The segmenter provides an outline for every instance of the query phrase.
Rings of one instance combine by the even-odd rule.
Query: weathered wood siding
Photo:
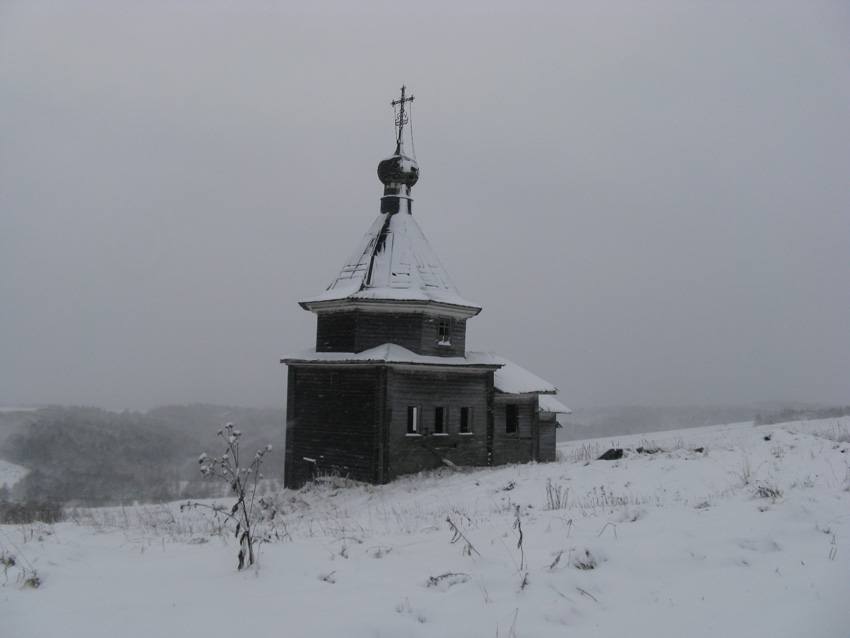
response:
[[[537,460],[543,462],[551,462],[556,461],[556,423],[553,419],[552,421],[540,421],[539,430],[539,455]]]
[[[356,326],[356,313],[348,312],[344,313],[334,313],[318,315],[317,322],[316,352],[356,352],[355,346]]]
[[[357,311],[320,314],[317,319],[316,350],[320,352],[361,352],[388,343],[397,344],[420,355],[441,356],[465,356],[466,321],[434,316],[423,313],[370,313]],[[449,345],[439,344],[439,323],[441,319],[451,322],[451,337]]]
[[[537,395],[512,395],[496,394],[494,404],[493,465],[528,462],[534,460],[537,413]],[[517,433],[506,433],[506,407],[509,404],[517,405],[519,419]]]
[[[456,465],[480,466],[487,465],[488,388],[492,386],[492,372],[483,371],[436,370],[425,368],[411,369],[389,369],[387,377],[387,399],[388,445],[389,457],[388,478],[442,466],[443,457]],[[421,418],[421,434],[415,437],[407,434],[407,406],[419,406]],[[435,407],[443,407],[446,411],[446,435],[433,435]],[[471,408],[471,434],[459,434],[461,407]]]
[[[466,320],[452,319],[430,315],[423,315],[422,331],[421,354],[439,356],[465,356]],[[450,325],[450,340],[448,344],[439,343],[439,324],[441,320],[449,321]]]
[[[337,473],[358,480],[372,482],[379,480],[379,428],[382,406],[380,387],[381,371],[379,367],[356,368],[341,366],[336,367],[291,365],[289,369],[285,481],[287,487],[298,488],[318,473]]]
[[[538,419],[536,395],[507,395],[493,392],[493,371],[449,367],[374,365],[295,365],[289,367],[285,484],[291,488],[300,487],[318,473],[335,472],[361,481],[382,483],[401,475],[442,466],[445,459],[458,466],[479,466],[555,460],[555,423]],[[419,434],[407,434],[409,406],[418,406],[420,415]],[[517,433],[506,432],[506,405],[517,405]],[[442,408],[445,418],[445,434],[435,433],[435,408]],[[469,408],[470,434],[460,433],[461,408]]]

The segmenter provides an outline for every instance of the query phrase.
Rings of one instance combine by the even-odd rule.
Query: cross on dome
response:
[[[411,102],[416,98],[412,95],[409,97],[405,97],[406,86],[404,84],[401,88],[401,96],[399,100],[393,100],[391,103],[392,107],[399,106],[399,111],[395,121],[397,129],[397,144],[398,150],[395,152],[400,153],[402,142],[402,134],[404,125],[408,123],[409,118],[405,111],[405,102]]]
[[[379,179],[384,185],[384,198],[382,198],[382,212],[397,212],[403,209],[410,213],[410,189],[419,179],[419,167],[415,160],[405,154],[403,147],[403,133],[404,127],[409,121],[409,115],[405,108],[405,104],[413,101],[415,96],[406,97],[406,86],[402,85],[400,99],[391,101],[391,105],[398,108],[395,124],[397,128],[395,153],[390,157],[383,160],[379,163],[377,171]]]

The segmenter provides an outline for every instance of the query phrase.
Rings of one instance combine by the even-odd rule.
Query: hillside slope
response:
[[[187,496],[195,497],[217,493],[199,474],[196,459],[201,452],[215,453],[220,445],[215,433],[229,421],[237,422],[246,432],[244,446],[253,452],[269,443],[283,450],[285,437],[284,410],[243,408],[196,404],[187,406],[167,406],[145,412],[115,412],[95,408],[54,406],[18,414],[5,414],[0,420],[8,426],[0,448],[0,458],[29,470],[10,484],[12,496],[18,500],[36,502],[47,500],[76,504],[95,505],[139,502],[161,502]],[[266,464],[267,477],[283,477],[283,455],[279,455]]]
[[[596,460],[611,441],[584,441],[560,445],[561,462],[411,476],[379,488],[333,480],[277,496],[283,514],[269,530],[281,538],[261,546],[260,569],[236,572],[236,544],[199,513],[172,506],[77,510],[73,521],[31,531],[0,527],[0,543],[27,558],[44,584],[37,590],[21,588],[10,570],[3,591],[3,628],[7,636],[49,637],[64,632],[87,636],[216,635],[283,636],[594,636],[753,636],[825,638],[843,635],[850,624],[850,418],[835,419],[754,427],[749,423],[620,438],[624,456],[613,461]]]

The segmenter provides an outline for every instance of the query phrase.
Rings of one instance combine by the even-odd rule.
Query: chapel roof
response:
[[[392,105],[399,108],[395,153],[379,163],[377,172],[384,189],[379,215],[333,281],[322,294],[300,302],[301,307],[316,312],[331,311],[390,303],[395,308],[406,307],[416,311],[437,306],[437,310],[465,318],[479,314],[481,307],[461,297],[454,284],[412,215],[411,189],[419,180],[419,169],[414,157],[406,156],[403,137],[404,128],[409,120],[404,106],[413,101],[413,96],[405,97],[406,87],[402,87],[400,100],[393,100]]]
[[[380,214],[341,269],[337,276],[322,294],[301,302],[302,307],[312,310],[327,306],[327,302],[360,301],[433,302],[466,310],[465,314],[471,316],[480,312],[480,306],[462,298],[447,272],[411,214],[404,212]]]

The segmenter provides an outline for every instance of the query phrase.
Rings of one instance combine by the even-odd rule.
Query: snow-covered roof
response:
[[[561,403],[552,395],[544,394],[538,395],[539,403],[539,411],[544,412],[558,414],[570,414],[573,412],[569,408]]]
[[[497,392],[509,394],[527,394],[531,393],[554,394],[558,391],[555,386],[503,357],[491,352],[467,352],[464,357],[448,357],[417,354],[397,344],[387,343],[358,353],[346,352],[319,352],[312,348],[288,355],[281,360],[285,363],[328,363],[332,362],[347,363],[384,363],[459,366],[490,366],[497,368],[494,372],[494,387]],[[569,412],[566,407],[555,401],[558,406]]]
[[[357,353],[343,352],[317,352],[314,348],[286,356],[282,361],[286,363],[330,363],[334,362],[345,363],[382,363],[457,366],[490,366],[494,368],[503,365],[503,359],[490,353],[468,352],[465,357],[449,357],[420,355],[396,344],[387,343],[377,347]]]
[[[332,283],[321,295],[300,302],[305,309],[315,310],[334,301],[383,300],[406,302],[433,302],[466,309],[468,316],[476,315],[482,308],[460,296],[454,284],[425,237],[412,215],[406,212],[380,214]]]
[[[568,415],[572,411],[552,396],[557,392],[557,388],[548,382],[503,357],[491,352],[467,352],[464,357],[451,357],[420,355],[396,344],[388,343],[358,353],[344,352],[318,352],[313,348],[285,356],[280,362],[288,364],[301,363],[377,363],[420,365],[494,367],[494,387],[496,391],[505,394],[524,394],[539,393],[539,411]]]
[[[494,385],[496,390],[503,393],[516,394],[539,393],[554,394],[558,391],[555,386],[512,362],[497,355],[492,355],[503,365],[494,374]]]

